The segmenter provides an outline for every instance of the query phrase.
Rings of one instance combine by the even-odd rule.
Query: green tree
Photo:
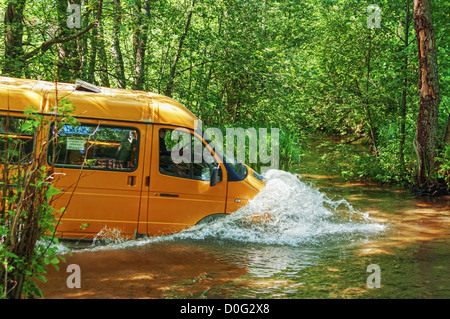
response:
[[[437,154],[438,144],[439,139],[438,132],[438,119],[440,95],[438,71],[436,43],[432,20],[431,5],[429,0],[414,0],[413,5],[414,27],[416,31],[416,37],[418,46],[419,64],[419,80],[420,106],[417,123],[417,136],[415,146],[418,158],[418,163],[419,167],[418,172],[417,181],[419,185],[433,181],[435,172],[435,158]]]

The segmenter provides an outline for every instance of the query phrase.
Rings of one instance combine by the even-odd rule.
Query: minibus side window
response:
[[[205,146],[200,139],[190,133],[184,132],[173,132],[177,130],[165,129],[159,129],[159,147],[160,153],[159,170],[161,174],[172,176],[197,180],[209,181],[211,177],[212,168],[218,165],[214,160],[213,155],[206,151],[209,155],[206,159],[203,155]],[[222,173],[219,169],[219,181],[222,181]]]
[[[23,130],[22,127],[26,120],[25,118],[21,118],[8,116],[0,116],[0,156],[4,159],[3,162],[7,161],[15,164],[19,163],[23,164],[31,162],[31,153],[33,152],[34,138],[34,133],[31,128],[28,130]],[[8,150],[8,154],[6,154],[6,150]]]
[[[139,136],[137,128],[114,126],[100,126],[89,124],[82,124],[74,127],[66,124],[62,128],[57,134],[57,139],[56,148],[52,142],[48,155],[50,163],[53,155],[53,151],[55,151],[55,166],[72,167],[76,168],[84,165],[85,168],[126,171],[133,171],[137,168],[138,160],[138,154]],[[53,133],[54,127],[51,128]]]

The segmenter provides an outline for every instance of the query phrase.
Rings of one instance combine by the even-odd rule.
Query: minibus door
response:
[[[214,214],[221,214],[225,213],[227,185],[225,167],[220,163],[219,180],[216,185],[210,186],[210,180],[213,168],[218,166],[216,157],[216,164],[209,157],[208,161],[200,155],[200,163],[186,163],[173,158],[171,150],[175,147],[176,137],[174,126],[164,125],[154,125],[153,130],[149,194],[148,235],[159,235],[177,232],[194,225],[204,217]],[[193,132],[185,129],[184,137],[188,139],[192,146],[196,143],[201,143],[195,145],[202,145],[202,149],[206,146],[202,143],[202,139]],[[184,158],[189,157],[188,152],[184,148]],[[190,155],[194,156],[194,146]]]
[[[82,122],[77,126],[64,125],[58,137],[59,142],[56,149],[55,172],[55,187],[63,191],[57,202],[58,207],[68,207],[62,218],[62,222],[58,227],[58,234],[63,237],[106,237],[110,236],[131,238],[136,234],[140,215],[141,195],[143,187],[143,179],[145,163],[145,138],[148,125],[136,123],[125,124],[109,123],[103,120],[101,124],[91,122]],[[49,149],[49,159],[51,158],[52,148]]]

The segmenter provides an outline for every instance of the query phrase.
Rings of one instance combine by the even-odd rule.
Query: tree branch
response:
[[[180,74],[186,71],[190,70],[199,66],[201,66],[210,63],[220,62],[227,61],[222,59],[223,60],[212,60],[204,61],[200,63],[195,64],[189,67],[179,71],[177,71],[177,74]]]
[[[75,39],[81,36],[89,31],[99,23],[101,17],[103,0],[99,0],[99,6],[97,14],[96,19],[83,30],[74,35],[69,37],[59,38],[55,38],[48,40],[44,42],[37,48],[28,53],[23,55],[21,58],[22,61],[25,61],[33,57],[39,53],[39,52],[43,53],[47,51],[51,46],[55,44],[64,43]]]

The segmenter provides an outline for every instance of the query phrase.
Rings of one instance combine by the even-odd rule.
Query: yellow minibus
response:
[[[57,228],[57,236],[63,238],[81,238],[92,239],[104,228],[117,230],[127,238],[162,235],[177,232],[214,217],[232,213],[252,199],[264,186],[262,177],[245,164],[224,160],[196,130],[197,118],[184,106],[168,97],[153,93],[93,86],[82,81],[71,83],[57,83],[0,76],[0,135],[8,134],[3,126],[7,118],[9,123],[26,118],[24,114],[25,109],[32,106],[47,119],[51,119],[57,101],[64,98],[70,101],[76,109],[73,115],[78,121],[78,125],[63,125],[58,132],[57,143],[49,143],[47,158],[50,164],[54,164],[55,177],[53,185],[62,192],[55,202],[55,208],[67,207]],[[209,152],[211,159],[187,163],[174,161],[170,155],[170,138],[174,130],[183,131],[189,143],[199,143]],[[37,133],[33,136],[16,135],[26,141],[25,151],[30,152],[35,148],[42,148],[35,136],[42,133],[48,143],[53,129],[51,124],[46,131]]]

